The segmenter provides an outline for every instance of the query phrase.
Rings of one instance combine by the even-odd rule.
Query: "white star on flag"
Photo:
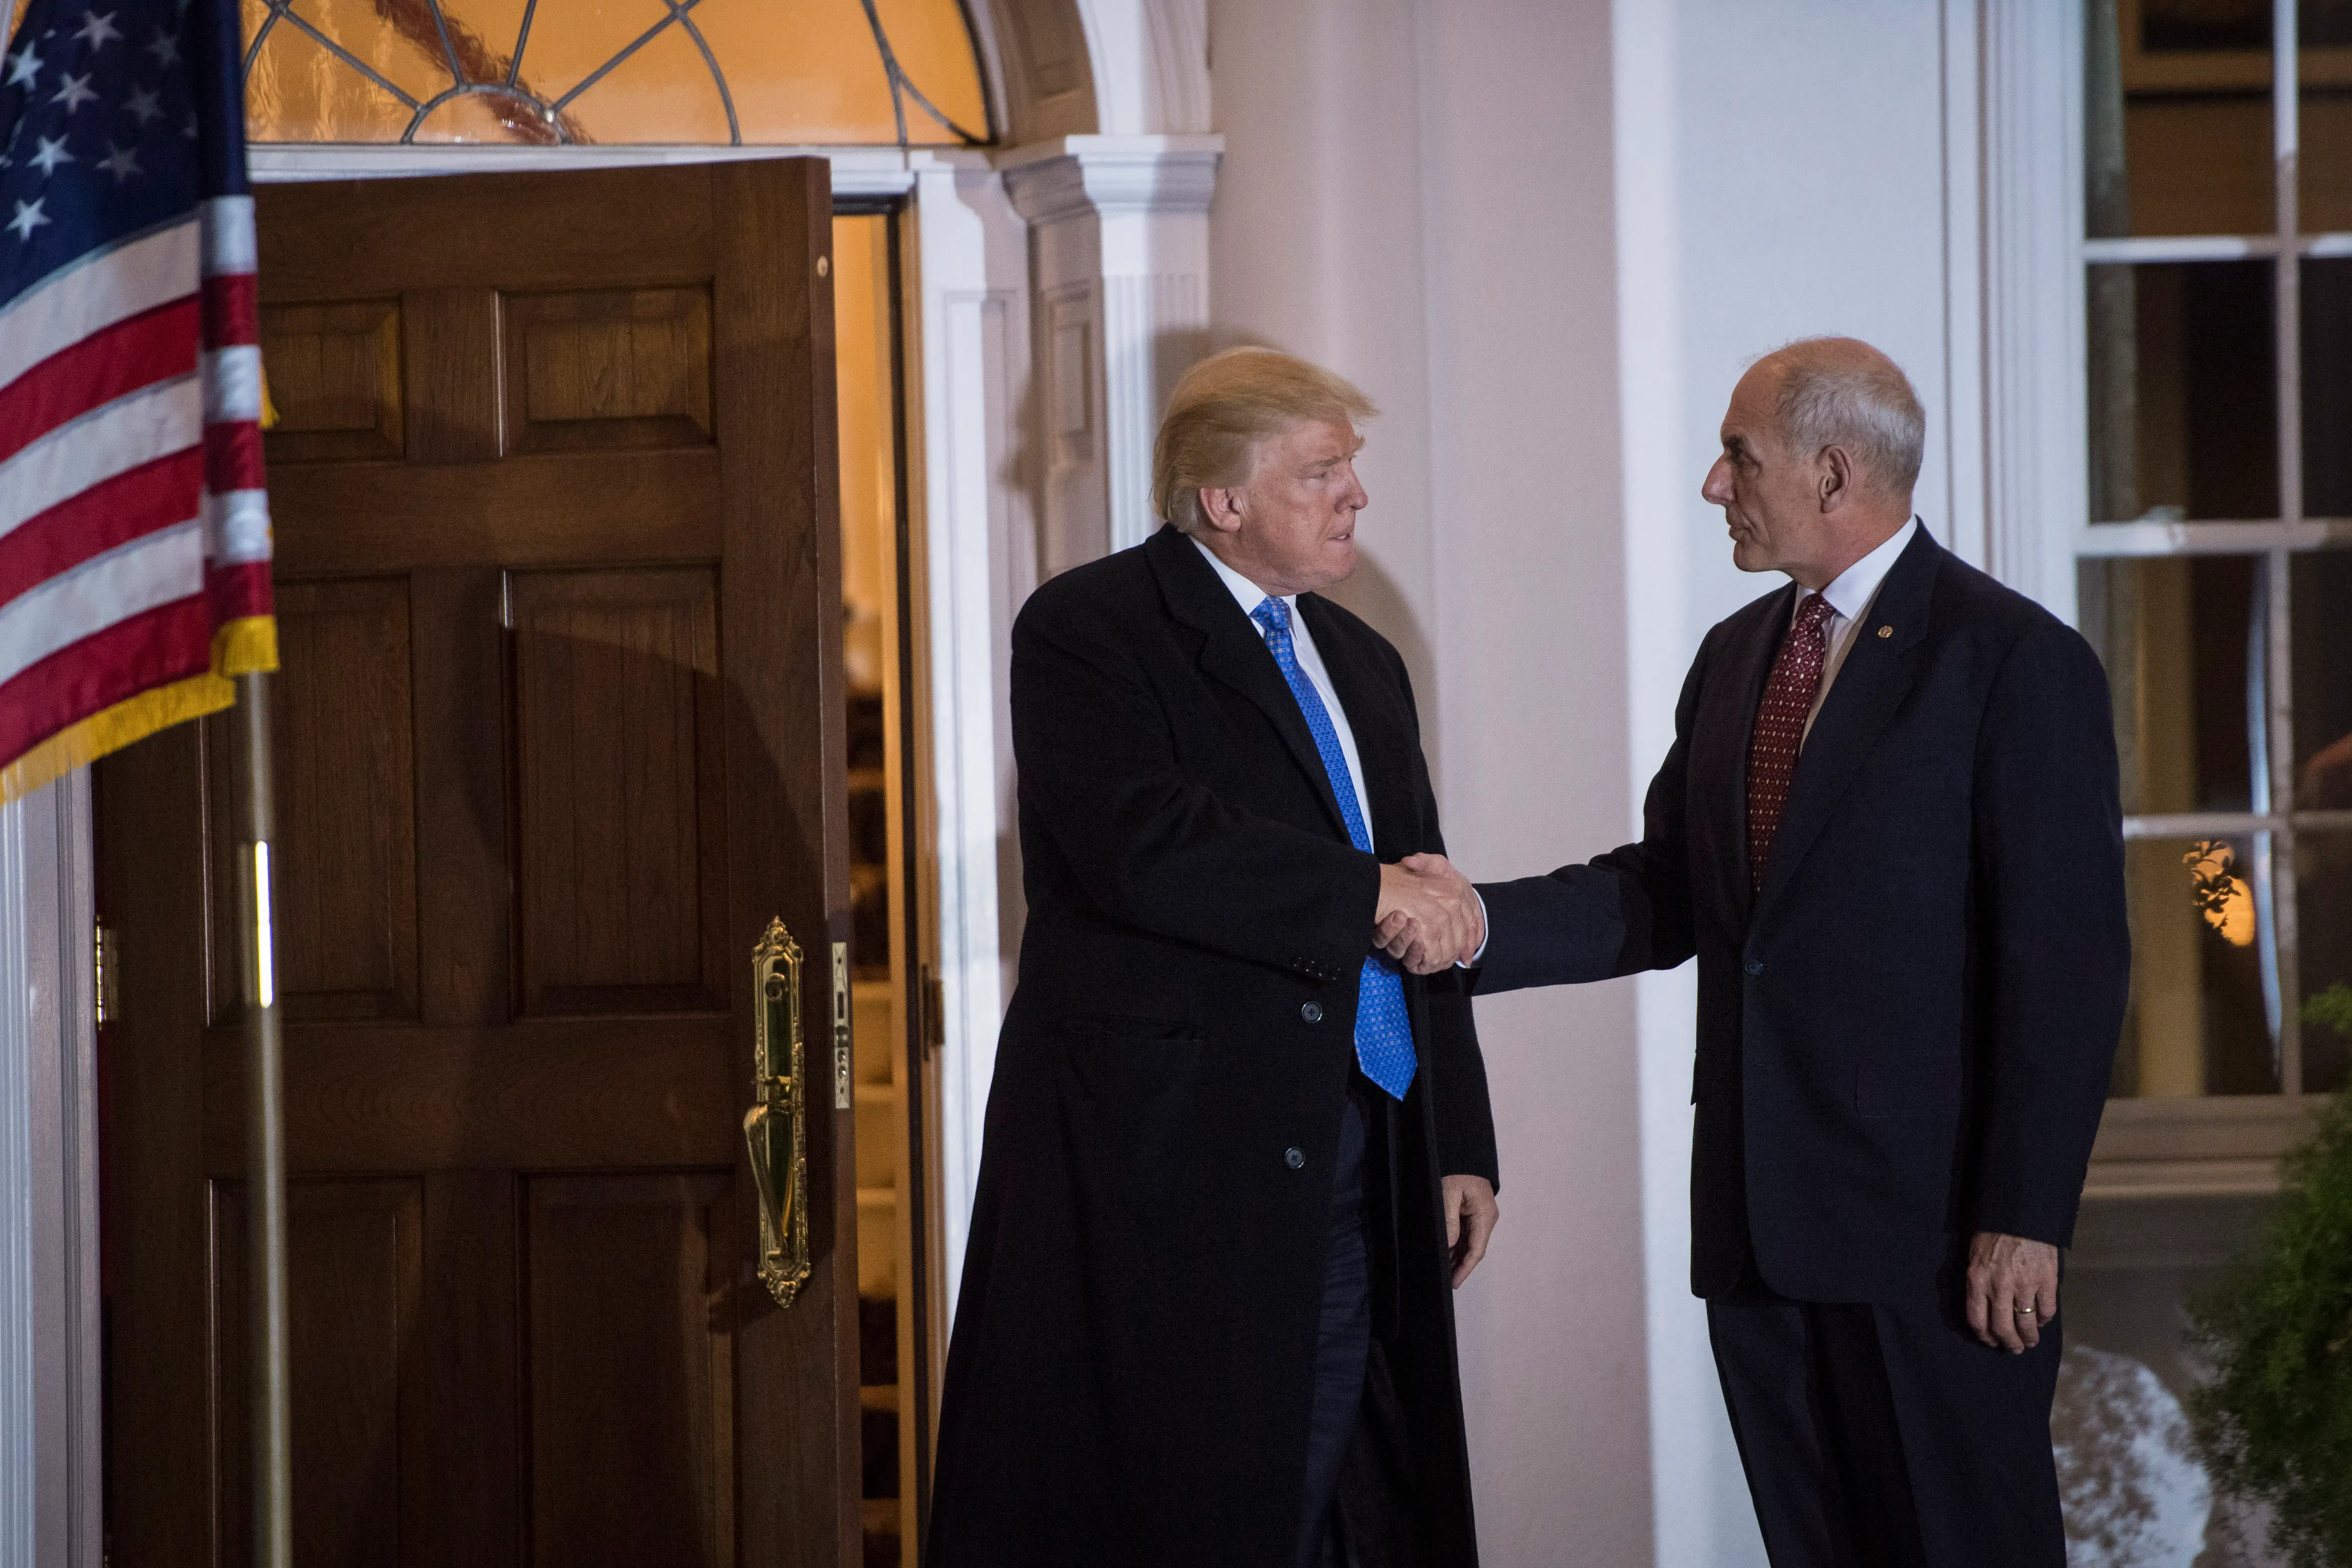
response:
[[[128,97],[124,105],[125,111],[138,120],[142,126],[162,116],[159,102],[159,95],[151,89],[142,87],[134,89]]]
[[[19,200],[15,205],[15,216],[4,226],[16,233],[20,239],[28,241],[34,227],[51,222],[41,211],[46,197],[28,203]]]
[[[62,136],[53,140],[37,135],[37,151],[27,162],[40,168],[45,176],[53,175],[58,164],[77,162],[74,156],[66,149],[67,138]]]
[[[168,68],[178,61],[180,56],[177,34],[158,30],[154,37],[144,49],[154,56],[160,68]]]
[[[135,146],[118,147],[110,141],[108,144],[109,156],[99,161],[96,167],[112,174],[119,184],[131,175],[142,173],[136,161]]]
[[[69,114],[77,110],[80,104],[96,99],[98,95],[89,85],[91,73],[85,73],[79,77],[65,76],[59,91],[48,101],[66,104],[66,112]]]
[[[33,43],[28,39],[17,54],[9,57],[10,72],[5,85],[31,87],[44,63],[35,51]]]
[[[101,16],[92,11],[85,11],[85,25],[73,35],[86,43],[94,50],[106,42],[121,39],[123,36],[115,26],[113,19],[117,13],[110,12]]]

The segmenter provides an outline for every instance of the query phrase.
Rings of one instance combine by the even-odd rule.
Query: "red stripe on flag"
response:
[[[147,462],[91,487],[31,518],[0,538],[0,605],[7,604],[35,585],[135,538],[198,516],[202,477],[201,454],[194,447]]]
[[[209,670],[213,620],[201,593],[129,616],[40,660],[0,686],[0,757],[15,758],[73,724],[140,693]]]
[[[215,623],[222,626],[235,620],[274,614],[270,563],[264,562],[223,564],[207,563],[205,575],[206,592]]]
[[[262,435],[257,424],[251,421],[226,421],[206,425],[204,429],[205,488],[214,494],[266,488]]]
[[[111,325],[44,360],[0,391],[0,460],[5,460],[48,431],[145,385],[193,373],[197,366],[198,300],[192,295]]]
[[[202,281],[204,347],[211,349],[257,343],[257,281],[252,272],[207,276]]]

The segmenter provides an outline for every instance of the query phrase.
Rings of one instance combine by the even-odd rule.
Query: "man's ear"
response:
[[[1238,531],[1244,517],[1242,492],[1238,488],[1220,488],[1203,487],[1197,493],[1199,509],[1207,526],[1214,531],[1231,533]]]
[[[1843,447],[1834,445],[1823,448],[1817,458],[1817,490],[1821,510],[1825,513],[1833,511],[1854,496],[1855,474],[1851,458]]]

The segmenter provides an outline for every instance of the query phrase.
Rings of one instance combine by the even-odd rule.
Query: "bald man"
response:
[[[2061,621],[1944,551],[1910,510],[1925,423],[1911,384],[1885,355],[1853,339],[1800,342],[1757,363],[1737,384],[1702,494],[1724,510],[1738,566],[1792,580],[1713,628],[1703,641],[1676,710],[1676,740],[1648,793],[1642,842],[1548,876],[1479,887],[1490,930],[1475,984],[1481,994],[1698,963],[1692,1273],[1770,1561],[1778,1568],[2063,1568],[2064,1547],[2048,1421],[2059,1358],[2060,1249],[2068,1244],[2125,1010],[2128,964],[2116,750],[2106,686],[2094,651]],[[1401,918],[1382,927],[1392,952],[1416,968],[1452,957]]]

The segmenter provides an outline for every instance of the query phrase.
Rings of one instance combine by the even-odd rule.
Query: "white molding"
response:
[[[1039,345],[1041,407],[1049,412],[1040,567],[1047,574],[1141,542],[1159,525],[1150,498],[1151,452],[1164,396],[1180,373],[1206,350],[1209,309],[1208,212],[1223,143],[1220,136],[1071,136],[1008,152],[997,159],[1011,200],[1032,226],[1034,284],[1045,341]]]
[[[940,166],[919,172],[915,208],[921,261],[915,326],[920,369],[921,514],[927,564],[929,705],[940,909],[940,963],[946,1039],[940,1057],[942,1289],[950,1321],[969,1232],[998,1030],[1008,981],[1003,906],[1018,889],[1013,858],[1003,851],[1015,835],[1003,659],[1012,616],[1035,580],[1034,530],[1022,479],[1020,396],[1029,379],[1028,269],[1023,225],[992,171]]]
[[[1980,0],[1943,0],[1941,50],[1945,253],[1945,384],[1939,414],[1944,423],[1945,474],[1948,489],[1942,501],[1941,536],[1944,543],[1972,564],[1984,568],[1988,561],[1985,361],[1984,235],[1982,189]]]
[[[1206,0],[1076,0],[1088,50],[1099,131],[1110,135],[1205,132],[1213,122]]]
[[[1984,359],[1988,570],[2072,623],[2077,614],[2073,546],[2087,512],[2085,318],[2081,263],[2084,226],[2080,7],[2031,0],[1982,0],[1980,37],[1984,239]]]
[[[93,922],[89,775],[80,770],[0,812],[0,1561],[98,1568],[101,1552],[101,1424],[95,1028],[89,984]]]
[[[832,165],[832,190],[837,198],[889,198],[910,194],[920,173],[939,169],[987,169],[988,154],[969,150],[821,146],[722,146],[654,144],[542,147],[473,144],[404,144],[318,143],[255,145],[248,150],[248,173],[257,183],[289,183],[333,179],[408,177],[465,174],[658,166],[806,156],[825,158]]]

